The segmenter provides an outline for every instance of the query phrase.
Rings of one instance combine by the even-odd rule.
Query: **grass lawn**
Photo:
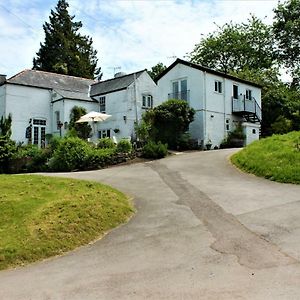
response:
[[[119,191],[101,184],[92,182],[40,176],[18,175],[0,175],[0,270],[18,265],[22,265],[65,252],[99,238],[107,231],[128,220],[134,211],[129,199]]]
[[[238,167],[246,171],[265,178],[279,182],[300,184],[300,131],[293,132],[283,135],[276,135],[254,142],[231,157],[231,161]]]

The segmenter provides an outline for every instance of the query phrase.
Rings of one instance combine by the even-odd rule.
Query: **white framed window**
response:
[[[248,100],[252,100],[252,90],[248,89],[246,89],[246,99]]]
[[[109,129],[105,129],[103,130],[99,130],[98,133],[98,137],[101,138],[105,138],[109,137],[110,139],[111,135],[111,130]]]
[[[46,138],[45,140],[46,124],[46,120],[44,119],[33,119],[32,122],[32,135],[31,135],[33,138],[31,142],[39,147],[44,148],[45,146]]]
[[[176,80],[172,82],[172,92],[173,93],[169,94],[169,99],[176,99],[189,101],[188,97],[189,98],[187,87],[187,79],[179,79],[181,80]]]
[[[55,124],[57,125],[57,129],[59,129],[59,126],[58,126],[60,122],[60,111],[55,111]]]
[[[233,84],[233,99],[239,99],[239,95],[238,86],[237,84]]]
[[[217,80],[215,80],[215,92],[220,93],[222,93],[222,82]]]
[[[107,97],[103,96],[99,98],[99,102],[100,112],[102,113],[106,113],[106,98]]]
[[[153,99],[152,95],[143,95],[142,98],[142,108],[153,108]]]

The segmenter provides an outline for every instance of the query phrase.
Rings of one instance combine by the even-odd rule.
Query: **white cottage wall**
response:
[[[178,64],[173,68],[161,78],[157,82],[159,92],[158,93],[159,99],[162,103],[167,100],[173,96],[173,82],[179,81],[183,79],[187,79],[188,101],[189,105],[196,110],[194,121],[190,125],[189,131],[193,139],[197,139],[200,144],[204,137],[203,129],[204,131],[203,122],[204,116],[203,109],[205,104],[204,101],[206,92],[205,77],[202,71],[180,64]]]
[[[51,107],[52,123],[52,134],[55,135],[59,136],[60,134],[60,132],[57,126],[57,121],[56,114],[57,110],[59,112],[60,120],[60,121],[64,123],[64,101],[62,100],[60,100],[53,103],[51,103]],[[65,130],[63,126],[61,129],[62,136],[63,135],[64,135],[66,131],[66,128]]]
[[[151,95],[153,98],[153,105],[158,106],[157,95],[157,87],[147,72],[143,72],[136,80],[135,83],[130,84],[126,89],[109,93],[100,97],[105,96],[106,102],[106,113],[113,116],[106,121],[98,123],[98,130],[111,130],[111,136],[115,136],[117,140],[124,138],[129,138],[134,137],[135,133],[134,126],[135,122],[140,120],[142,115],[145,110],[142,106],[143,95]]]
[[[101,97],[105,97],[106,109],[106,114],[112,115],[112,117],[103,122],[97,123],[97,130],[99,131],[110,130],[111,136],[115,136],[118,138],[128,136],[127,119],[128,118],[127,113],[127,90],[122,90],[99,96]],[[115,133],[114,130],[119,129],[119,132]],[[99,106],[98,109],[99,112]]]
[[[18,85],[6,84],[6,114],[11,113],[13,121],[12,124],[12,139],[16,141],[27,143],[27,139],[25,137],[25,132],[28,125],[29,127],[29,120],[34,118],[38,119],[42,119],[46,120],[46,134],[51,133],[52,127],[52,121],[50,111],[50,101],[51,99],[49,90]]]
[[[242,124],[244,133],[246,137],[245,142],[246,147],[248,145],[254,141],[259,139],[260,124],[248,123],[246,122]]]
[[[69,125],[70,119],[70,113],[74,106],[77,106],[82,107],[86,109],[87,113],[91,111],[99,111],[99,106],[98,102],[93,102],[83,101],[72,99],[64,99],[60,101],[60,106],[62,110],[63,111],[60,111],[61,116],[61,120],[64,124],[66,121]],[[63,127],[62,130],[62,135],[66,134],[66,133],[68,129]],[[55,110],[53,105],[53,111],[55,114]],[[56,129],[56,130],[59,134],[59,130]],[[55,123],[54,126],[56,126]]]
[[[158,93],[161,103],[167,100],[169,96],[172,97],[173,90],[172,89],[172,83],[179,80],[183,79],[187,79],[187,89],[189,92],[189,101],[190,106],[194,108],[195,110],[199,110],[203,109],[203,91],[204,93],[203,86],[203,72],[199,70],[181,64],[177,64],[177,65],[161,78],[159,79],[157,84],[159,91]]]
[[[6,100],[5,99],[6,89],[6,85],[2,85],[1,87],[0,85],[0,118],[4,115],[5,115]]]

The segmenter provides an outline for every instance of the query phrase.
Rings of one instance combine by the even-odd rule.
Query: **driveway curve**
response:
[[[0,299],[259,299],[300,299],[300,186],[272,182],[241,172],[231,165],[227,158],[235,151],[230,149],[213,151],[186,153],[156,161],[115,167],[107,169],[87,172],[50,174],[52,175],[99,181],[113,186],[134,197],[137,213],[127,224],[111,232],[101,240],[61,256],[25,267],[0,272]]]

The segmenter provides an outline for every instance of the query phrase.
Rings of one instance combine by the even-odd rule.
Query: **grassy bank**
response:
[[[26,264],[70,250],[100,237],[107,231],[126,221],[134,211],[130,203],[125,195],[112,188],[97,183],[67,179],[50,178],[41,176],[14,176],[0,175],[0,269]]]
[[[300,131],[296,132],[292,132],[284,135],[274,135],[251,144],[231,157],[232,162],[238,167],[250,173],[272,180],[280,182],[300,184]]]

